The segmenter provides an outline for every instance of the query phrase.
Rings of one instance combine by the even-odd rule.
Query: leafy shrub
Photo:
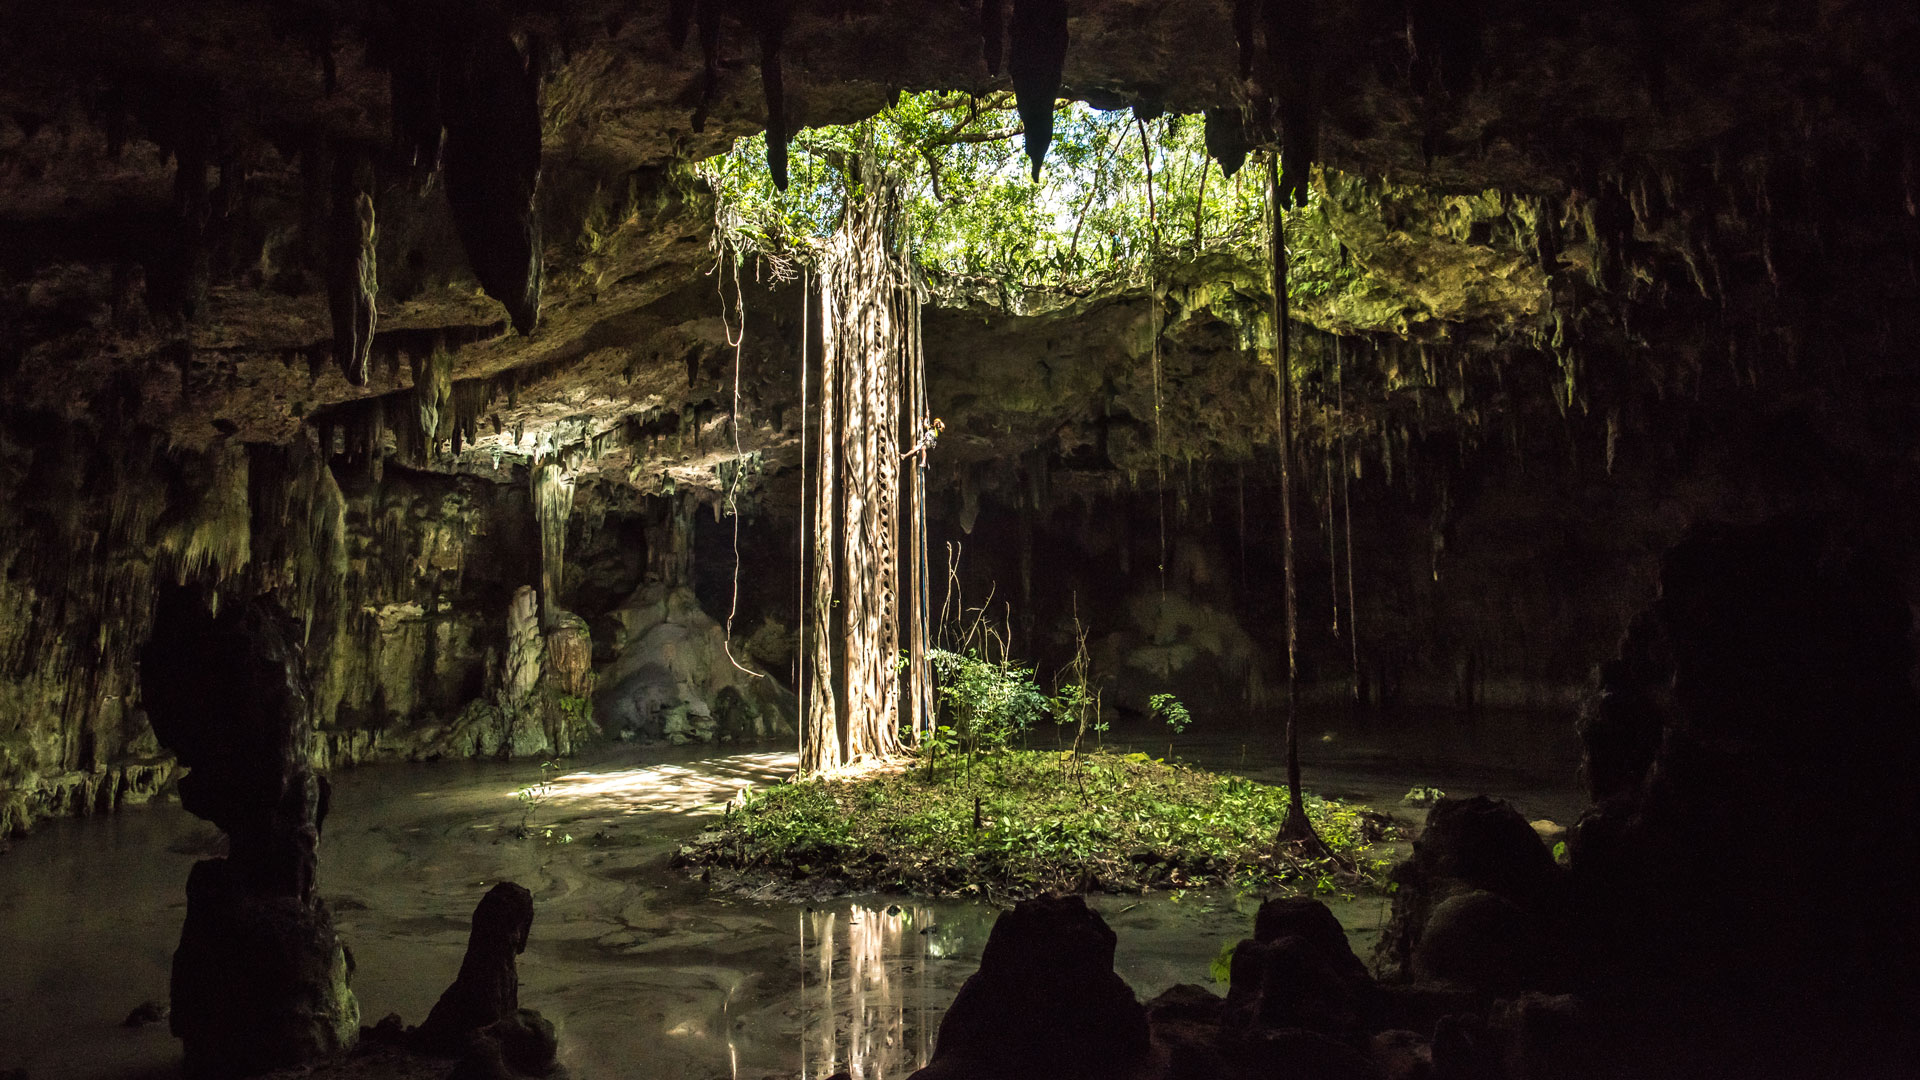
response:
[[[938,696],[959,746],[972,754],[1003,749],[1015,744],[1036,722],[1051,715],[1050,702],[1033,681],[1033,670],[1007,661],[989,661],[973,650],[963,654],[937,648],[928,653],[937,680]]]

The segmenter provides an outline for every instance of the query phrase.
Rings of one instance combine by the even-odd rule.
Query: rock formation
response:
[[[155,613],[154,637],[141,655],[142,690],[158,736],[191,771],[179,783],[182,806],[219,827],[228,836],[229,854],[195,864],[187,884],[188,906],[171,976],[171,1028],[183,1043],[187,1073],[200,1078],[242,1076],[315,1060],[352,1045],[358,1036],[359,1008],[349,987],[352,962],[316,889],[319,844],[330,798],[327,781],[308,766],[309,700],[302,682],[297,627],[272,598],[257,598],[213,616],[206,608],[211,597],[178,587],[163,593]]]
[[[1886,834],[1862,822],[1911,821],[1920,804],[1920,704],[1912,684],[1911,612],[1882,560],[1832,523],[1793,516],[1753,526],[1702,525],[1663,562],[1660,598],[1634,621],[1617,658],[1603,666],[1601,695],[1583,727],[1587,778],[1596,803],[1571,836],[1573,920],[1583,972],[1595,987],[1654,986],[1691,996],[1709,992],[1801,1015],[1811,998],[1853,1019],[1885,1013],[1916,988],[1920,925],[1905,882],[1920,871],[1920,852],[1906,833]],[[1872,872],[1851,882],[1844,918],[1829,911],[1833,867],[1871,866]]]
[[[1476,991],[1503,992],[1552,986],[1566,978],[1562,925],[1566,900],[1564,874],[1525,818],[1504,802],[1481,796],[1468,799],[1441,798],[1430,810],[1411,858],[1394,869],[1393,923],[1380,942],[1377,959],[1384,974],[1454,983]]]
[[[616,612],[615,659],[599,674],[594,706],[596,720],[609,737],[663,739],[672,743],[782,739],[793,735],[798,703],[792,692],[775,682],[749,656],[744,639],[729,645],[724,627],[706,613],[690,589],[653,581],[639,588]]]
[[[429,1050],[460,1052],[477,1032],[519,1012],[517,957],[526,947],[534,912],[532,896],[527,889],[512,882],[501,882],[492,887],[475,909],[468,945],[458,976],[437,1001],[426,1021],[414,1033],[419,1044]]]
[[[942,1020],[930,1065],[913,1075],[919,1080],[1048,1077],[1122,1080],[1148,1074],[1152,1052],[1146,1015],[1130,988],[1112,970],[1115,933],[1078,897],[1053,897],[1024,901],[996,921],[982,955],[980,970],[964,984]]]

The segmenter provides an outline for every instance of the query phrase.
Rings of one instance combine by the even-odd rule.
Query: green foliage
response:
[[[555,699],[555,704],[563,718],[576,727],[589,723],[591,715],[591,701],[587,697],[567,694],[558,694]]]
[[[1056,694],[1047,699],[1049,711],[1057,724],[1080,724],[1084,722],[1089,730],[1104,732],[1108,725],[1099,715],[1099,695],[1097,691],[1090,691],[1087,685],[1080,683],[1070,683],[1060,687]]]
[[[1555,861],[1562,865],[1568,864],[1569,860],[1568,844],[1564,841],[1559,841],[1554,844],[1552,850],[1552,855]]]
[[[521,819],[515,834],[524,839],[537,836],[562,843],[570,843],[572,838],[569,834],[555,835],[556,831],[553,827],[536,827],[531,823],[534,816],[550,798],[554,791],[553,778],[561,768],[560,762],[554,759],[546,759],[539,764],[539,778],[514,792],[521,811]]]
[[[902,95],[896,106],[857,125],[805,129],[794,138],[792,182],[784,194],[771,187],[763,135],[742,139],[732,153],[703,162],[699,170],[718,196],[720,231],[739,249],[767,256],[779,270],[793,260],[807,261],[836,225],[843,207],[861,188],[861,161],[880,160],[903,183],[910,235],[921,266],[940,274],[991,278],[1017,287],[1050,286],[1080,287],[1144,280],[1160,266],[1206,253],[1231,252],[1258,259],[1264,249],[1265,182],[1260,170],[1249,167],[1228,180],[1206,155],[1200,118],[1172,115],[1141,122],[1128,111],[1103,112],[1066,100],[1056,107],[1054,141],[1041,183],[1030,180],[1011,93],[930,92]]]
[[[1295,858],[1271,843],[1287,812],[1287,789],[1129,755],[1095,752],[1080,756],[1077,769],[1061,769],[1061,752],[1012,751],[980,757],[971,783],[950,769],[931,778],[921,769],[843,779],[808,779],[757,792],[719,826],[680,852],[681,862],[744,871],[747,881],[828,879],[850,891],[881,889],[940,895],[984,892],[997,897],[1029,896],[1050,890],[1178,888],[1225,885],[1260,891],[1341,892],[1377,886],[1379,862],[1356,857],[1384,835],[1384,818],[1359,806],[1307,796],[1307,810],[1321,836],[1346,862]]]
[[[1229,984],[1232,959],[1237,948],[1237,942],[1227,942],[1209,963],[1209,974],[1212,981],[1218,984]]]
[[[1173,695],[1168,692],[1151,695],[1149,702],[1152,713],[1163,720],[1176,735],[1183,732],[1191,722],[1191,716],[1187,708]]]
[[[963,654],[936,648],[927,654],[937,680],[938,696],[960,745],[970,753],[989,752],[1008,747],[1051,711],[1048,700],[1033,681],[1033,668],[1016,665],[1007,660],[989,660],[973,649]]]

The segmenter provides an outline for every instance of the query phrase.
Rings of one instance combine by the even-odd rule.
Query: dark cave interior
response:
[[[0,906],[0,1000],[19,1020],[0,1048],[0,1080],[70,1076],[1209,1078],[1907,1077],[1920,1066],[1920,707],[1913,661],[1920,522],[1920,7],[1872,0],[1296,0],[70,0],[0,14]]]

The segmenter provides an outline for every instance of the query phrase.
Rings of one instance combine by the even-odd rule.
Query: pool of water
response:
[[[544,777],[527,763],[373,767],[340,774],[322,851],[320,886],[357,961],[354,985],[367,1024],[392,1011],[417,1024],[458,969],[474,904],[493,882],[515,879],[535,893],[536,921],[520,966],[523,1004],[544,1012],[561,1029],[562,1059],[578,1077],[821,1078],[845,1068],[864,1080],[903,1077],[926,1061],[941,1014],[977,961],[998,909],[984,903],[867,896],[822,903],[762,902],[714,891],[667,865],[675,848],[703,828],[744,785],[773,781],[793,770],[792,752],[729,755],[655,747],[619,749],[568,764],[531,800],[521,794]],[[179,1049],[162,1024],[130,1029],[119,1023],[139,1003],[167,998],[168,966],[185,908],[184,883],[192,862],[219,850],[218,832],[168,802],[111,817],[48,823],[0,860],[0,1014],[9,1018],[0,1069],[23,1067],[32,1079],[163,1077],[177,1065]],[[1392,804],[1413,784],[1509,794],[1528,816],[1567,816],[1577,804],[1569,771],[1556,781],[1531,765],[1476,767],[1471,758],[1392,757],[1359,733],[1328,728],[1303,739],[1309,788]],[[1207,983],[1210,958],[1249,931],[1257,899],[1198,892],[1088,898],[1119,934],[1116,968],[1144,999],[1181,982]],[[1177,755],[1269,780],[1281,776],[1269,732],[1223,730],[1180,740]],[[1363,956],[1386,919],[1384,901],[1368,896],[1332,904]],[[1551,748],[1542,759],[1570,771]]]

